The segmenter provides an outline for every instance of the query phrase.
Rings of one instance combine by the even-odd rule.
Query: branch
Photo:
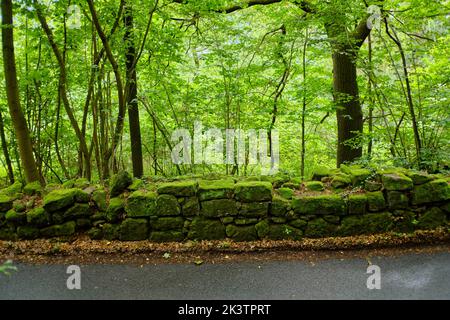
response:
[[[257,5],[268,5],[282,2],[282,0],[246,0],[243,4],[231,6],[231,7],[214,10],[212,11],[218,12],[231,13],[240,10],[245,9],[245,8]],[[315,13],[315,11],[310,5],[308,2],[303,0],[299,1],[293,0],[292,2],[299,5],[300,8],[304,11],[310,13]],[[173,0],[173,3],[184,4],[188,2],[187,0]]]

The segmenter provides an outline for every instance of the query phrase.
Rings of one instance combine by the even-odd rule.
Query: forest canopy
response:
[[[276,131],[279,143],[279,171],[308,178],[317,167],[335,167],[347,162],[368,166],[399,166],[433,171],[448,170],[450,154],[450,64],[449,28],[450,0],[375,1],[347,0],[96,0],[2,0],[2,46],[0,102],[0,134],[2,146],[0,170],[4,184],[20,179],[50,183],[81,177],[96,181],[103,181],[120,170],[132,171],[135,176],[168,176],[214,173],[241,175],[261,174],[261,166],[244,163],[212,164],[206,163],[177,164],[171,160],[171,150],[178,143],[171,138],[174,131],[183,127],[193,138],[196,124],[201,122],[203,129],[218,128],[224,132],[228,129],[266,131],[268,152],[273,151],[272,132]]]

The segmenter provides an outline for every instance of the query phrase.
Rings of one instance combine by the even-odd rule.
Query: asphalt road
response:
[[[321,260],[313,264],[307,261],[268,261],[260,264],[251,262],[218,264],[204,264],[200,266],[176,264],[135,266],[125,265],[81,265],[81,290],[68,290],[66,284],[67,279],[70,275],[66,273],[68,265],[38,265],[16,264],[18,271],[9,276],[0,275],[0,299],[186,299],[285,299],[450,299],[450,253],[442,253],[426,254],[422,253],[392,257],[371,257],[371,263],[380,267],[381,275],[381,289],[368,290],[366,282],[369,276],[367,272],[368,261],[363,259],[347,259]]]

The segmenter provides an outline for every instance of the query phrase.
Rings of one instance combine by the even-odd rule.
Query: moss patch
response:
[[[446,215],[443,211],[436,207],[433,207],[420,216],[418,220],[417,227],[419,229],[434,229],[440,226],[442,226],[446,224]]]
[[[157,197],[156,204],[156,214],[159,216],[173,216],[180,215],[181,211],[180,206],[176,197],[172,195],[166,194],[162,194]]]
[[[254,218],[263,217],[267,216],[269,211],[269,202],[254,202],[250,203],[242,203],[242,204],[239,210],[239,215],[249,218],[254,217]]]
[[[126,218],[120,226],[120,240],[125,241],[135,241],[144,240],[148,238],[148,222],[146,219],[142,219]]]
[[[132,179],[129,173],[125,171],[121,171],[116,174],[111,178],[110,187],[110,193],[111,197],[116,197],[126,190],[128,186],[132,185]]]
[[[251,181],[247,182],[240,182],[235,185],[235,195],[237,200],[244,202],[249,202],[270,201],[272,198],[272,185],[270,182],[256,181]]]
[[[450,187],[448,183],[445,179],[438,179],[433,181],[432,181],[415,187],[413,192],[412,203],[414,205],[419,205],[434,202],[445,201],[450,199]]]
[[[217,199],[213,200],[205,201],[201,203],[201,214],[208,218],[216,218],[226,216],[232,216],[237,215],[238,211],[235,201],[230,199]]]
[[[182,217],[161,217],[151,222],[151,227],[156,230],[160,231],[173,230],[177,230],[181,231],[183,227],[184,223],[184,221]]]
[[[225,238],[226,234],[225,231],[225,227],[219,220],[206,219],[202,217],[195,217],[190,225],[188,236],[189,239],[198,240],[216,240]]]
[[[157,190],[158,194],[167,194],[174,195],[180,197],[190,197],[196,195],[198,187],[198,185],[197,181],[178,181],[174,182],[164,183],[158,186]]]
[[[366,193],[368,206],[368,210],[372,212],[382,211],[386,208],[386,204],[383,193],[379,191],[375,191],[377,192],[372,192]]]
[[[183,233],[179,231],[163,231],[165,232],[157,231],[153,231],[150,233],[150,237],[149,239],[150,241],[159,242],[176,242],[183,241],[185,237]]]
[[[337,229],[337,226],[333,224],[329,223],[322,218],[319,218],[308,221],[307,226],[305,232],[305,236],[308,237],[314,238],[321,237],[329,237],[334,235]]]
[[[153,192],[147,192],[144,190],[138,190],[131,193],[127,200],[125,209],[128,217],[147,217],[152,216],[156,214],[156,201],[157,195]]]
[[[401,173],[386,173],[381,175],[381,177],[382,183],[385,189],[389,191],[398,191],[411,190],[413,187],[413,182],[410,178],[405,175]]]
[[[393,226],[393,219],[391,213],[373,213],[357,216],[348,216],[343,218],[341,225],[337,231],[338,235],[345,236],[357,235],[366,234],[381,233],[386,232],[391,230]]]
[[[234,180],[228,179],[230,180],[204,180],[200,181],[199,186],[199,197],[200,201],[203,201],[215,199],[228,199],[233,197],[234,193],[234,187],[235,185]]]
[[[74,221],[70,221],[63,224],[57,225],[55,225],[41,229],[40,232],[42,236],[46,237],[50,237],[69,236],[75,234],[76,224]]]
[[[320,195],[318,196],[313,196],[297,197],[292,200],[292,207],[295,213],[303,215],[312,215],[321,214],[325,215],[332,214],[346,214],[346,208],[344,200],[338,195]]]
[[[226,233],[227,237],[231,238],[236,241],[252,241],[257,240],[258,237],[256,229],[254,225],[248,226],[236,226],[231,224],[226,227]]]

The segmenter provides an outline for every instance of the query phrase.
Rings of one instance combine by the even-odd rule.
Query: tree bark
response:
[[[9,153],[5,135],[4,126],[3,116],[1,110],[0,113],[0,135],[2,147],[3,152],[8,171],[8,178],[11,184],[15,183],[14,182],[14,173]]]
[[[143,165],[142,148],[140,124],[137,96],[137,74],[135,65],[136,57],[136,51],[133,33],[133,17],[131,1],[127,1],[125,5],[124,16],[125,35],[124,36],[127,75],[126,80],[126,100],[128,112],[131,147],[133,174],[134,177],[143,177]]]
[[[2,38],[3,60],[6,89],[9,110],[14,127],[19,149],[20,157],[24,170],[26,182],[40,181],[40,179],[33,153],[29,131],[20,103],[20,99],[17,78],[15,59],[13,35],[13,25],[12,0],[2,0],[1,4],[2,12]]]

